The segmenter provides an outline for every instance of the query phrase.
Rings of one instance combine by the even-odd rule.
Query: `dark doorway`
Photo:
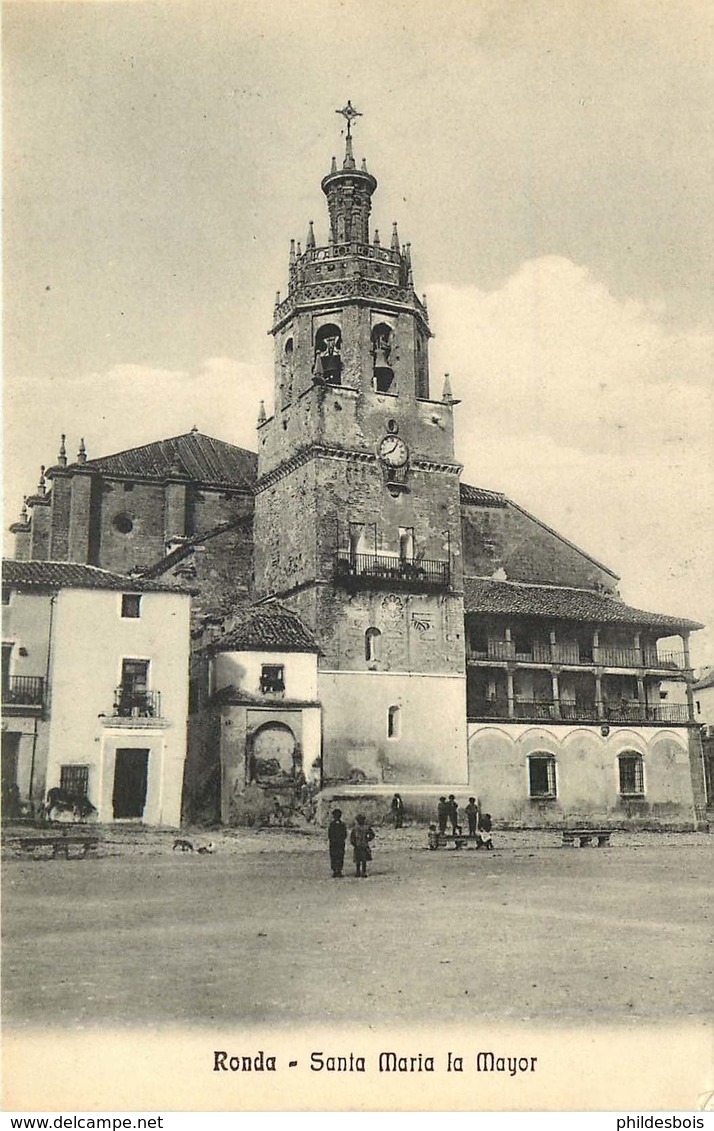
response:
[[[2,814],[6,819],[20,816],[20,796],[18,786],[18,767],[20,736],[19,732],[2,732],[2,739],[1,799],[2,807]]]
[[[706,799],[706,803],[707,807],[714,807],[714,753],[704,753],[704,760],[705,781]]]
[[[128,818],[139,818],[143,817],[147,788],[149,750],[129,748],[116,750],[113,798],[113,814],[115,819]]]

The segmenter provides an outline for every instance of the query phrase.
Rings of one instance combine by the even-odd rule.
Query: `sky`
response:
[[[467,482],[502,491],[617,572],[628,603],[714,624],[714,503],[712,134],[714,9],[698,0],[598,0],[305,0],[257,5],[240,0],[60,2],[4,4],[4,386],[5,528],[37,484],[40,464],[53,464],[64,431],[71,459],[84,436],[90,458],[198,428],[254,450],[259,400],[272,404],[272,341],[268,335],[276,290],[286,291],[289,238],[304,239],[312,218],[318,243],[326,243],[327,213],[319,182],[344,146],[337,109],[349,99],[363,114],[354,127],[356,154],[379,179],[371,220],[387,239],[394,219],[412,249],[416,288],[427,295],[432,329],[431,373],[436,396],[446,370],[457,398],[457,450]],[[693,637],[695,663],[714,662],[714,628]]]

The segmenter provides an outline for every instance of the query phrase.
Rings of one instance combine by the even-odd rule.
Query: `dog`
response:
[[[174,842],[172,851],[190,852],[194,852],[194,846],[188,839],[177,838]]]
[[[198,854],[213,854],[215,851],[215,846],[212,841],[205,845],[198,848]]]

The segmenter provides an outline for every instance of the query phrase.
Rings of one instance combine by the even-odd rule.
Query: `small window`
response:
[[[534,798],[556,798],[556,780],[555,759],[553,755],[547,754],[537,754],[529,756],[529,795]]]
[[[644,792],[644,773],[643,760],[640,754],[632,752],[619,755],[619,780],[620,794],[624,796],[642,796]]]
[[[122,618],[131,618],[135,619],[140,617],[141,613],[141,594],[122,594],[121,614]]]
[[[401,709],[397,704],[389,707],[388,711],[387,734],[389,738],[399,738],[401,734]]]
[[[9,605],[10,603],[12,591],[10,587],[2,586],[2,605]]]
[[[89,766],[77,764],[65,764],[60,767],[60,789],[71,796],[80,797],[86,797],[88,792],[89,778]]]
[[[122,534],[128,534],[132,532],[133,528],[133,520],[127,513],[120,513],[115,516],[113,520],[113,526],[116,531]]]
[[[125,482],[123,486],[124,493],[134,491],[134,483],[129,482]]]
[[[263,664],[261,670],[260,687],[262,694],[281,694],[285,692],[284,669],[284,665],[271,665]]]
[[[400,559],[403,561],[413,561],[415,552],[414,532],[412,528],[400,528],[399,535]]]
[[[379,658],[379,643],[381,635],[380,630],[374,627],[369,627],[365,633],[365,660],[368,662],[376,662]]]
[[[696,710],[697,714],[701,714],[701,705],[700,701],[696,701]]]

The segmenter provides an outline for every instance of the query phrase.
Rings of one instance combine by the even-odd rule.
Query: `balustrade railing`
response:
[[[3,702],[8,705],[19,706],[42,706],[44,701],[44,678],[37,676],[21,676],[15,675],[7,677],[3,685],[2,694]]]
[[[678,652],[662,651],[651,657],[646,657],[646,662],[647,666],[663,668],[671,668],[679,670],[686,670],[691,667],[691,661],[688,662],[685,652]]]
[[[372,244],[354,243],[339,243],[323,247],[313,248],[305,250],[295,263],[320,262],[355,256],[395,264],[400,264],[402,257],[400,252]]]

